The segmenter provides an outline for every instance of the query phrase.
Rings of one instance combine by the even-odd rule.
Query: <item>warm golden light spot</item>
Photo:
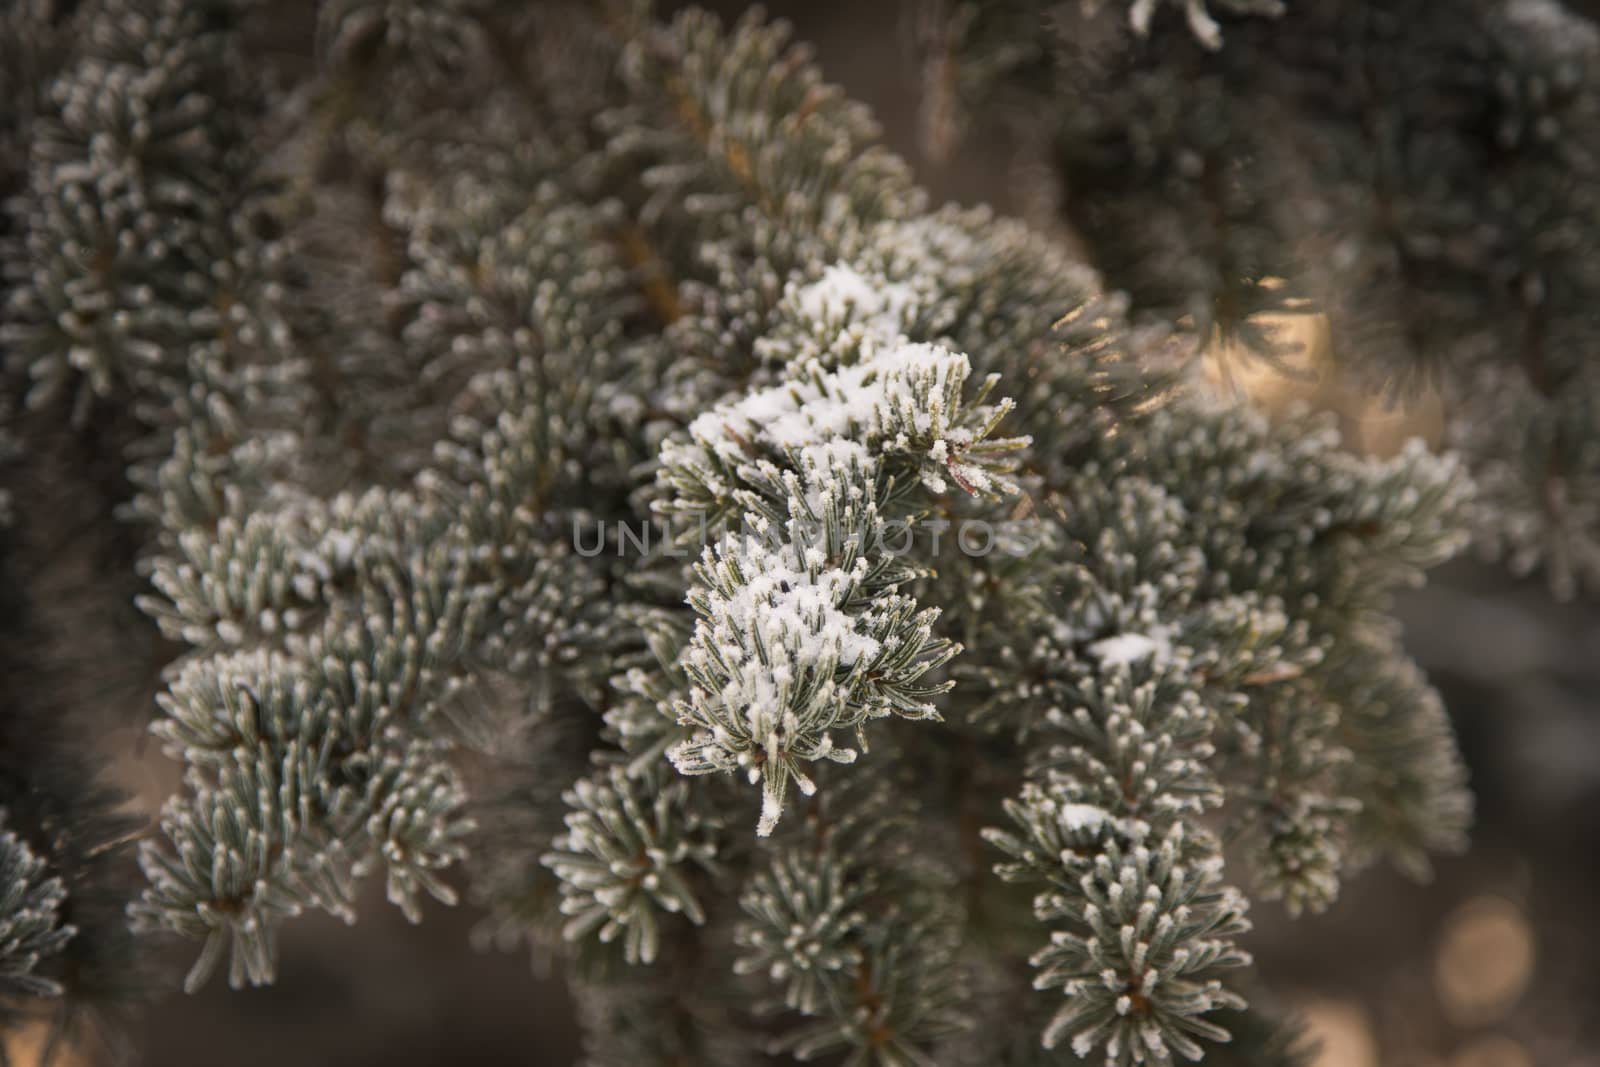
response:
[[[9,1027],[3,1039],[4,1059],[0,1061],[20,1067],[30,1067],[44,1063],[43,1056],[52,1034],[51,1020],[39,1019],[33,1022]],[[75,1049],[64,1044],[57,1045],[47,1067],[87,1067],[91,1061]]]
[[[1447,1016],[1459,1025],[1483,1025],[1503,1018],[1525,991],[1533,972],[1535,955],[1531,928],[1518,906],[1501,897],[1480,897],[1465,904],[1449,919],[1435,962],[1435,989]]]
[[[1376,1043],[1366,1011],[1354,1001],[1314,998],[1296,1004],[1298,1014],[1306,1026],[1308,1038],[1317,1044],[1317,1053],[1310,1067],[1377,1067],[1379,1061]]]
[[[1372,386],[1341,370],[1342,362],[1332,355],[1328,319],[1320,313],[1261,315],[1259,319],[1274,326],[1288,353],[1271,359],[1242,350],[1237,344],[1216,342],[1207,349],[1205,363],[1206,378],[1219,389],[1241,395],[1273,417],[1287,416],[1298,410],[1329,411],[1337,415],[1344,440],[1354,450],[1380,456],[1394,455],[1411,437],[1420,437],[1433,446],[1442,437],[1444,414],[1442,399],[1435,388],[1420,385],[1415,393],[1393,398],[1375,394]]]

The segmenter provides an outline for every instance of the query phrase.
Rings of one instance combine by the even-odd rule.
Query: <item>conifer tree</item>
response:
[[[65,60],[24,132],[30,147],[8,233],[4,345],[28,405],[94,435],[104,419],[132,419],[123,520],[138,532],[142,607],[174,645],[152,732],[185,776],[137,851],[146,883],[127,911],[135,932],[191,941],[190,991],[224,971],[234,987],[274,981],[281,926],[313,908],[353,921],[357,884],[371,876],[412,921],[466,893],[502,937],[563,958],[587,1032],[586,1064],[749,1064],[764,1055],[878,1065],[1296,1061],[1295,1039],[1257,1010],[1243,946],[1251,899],[1316,913],[1363,864],[1386,859],[1413,873],[1463,842],[1471,807],[1443,705],[1401,646],[1389,600],[1464,543],[1471,493],[1459,464],[1414,444],[1386,461],[1352,455],[1326,420],[1274,424],[1197,383],[1185,341],[1145,327],[1097,273],[1048,237],[982,208],[932,207],[864,109],[828,84],[782,23],[615,6],[329,1],[318,8],[319,68],[303,82],[263,78],[249,57],[257,6],[225,0],[87,0],[63,15]],[[0,844],[0,976],[20,993],[56,994],[55,959],[88,942],[75,873],[99,846],[60,857],[21,812],[34,787],[7,779]],[[88,812],[106,798],[63,772],[65,810]],[[1154,34],[1174,12],[1140,1],[1129,15]],[[1204,44],[1217,26],[1199,0],[1181,6]]]

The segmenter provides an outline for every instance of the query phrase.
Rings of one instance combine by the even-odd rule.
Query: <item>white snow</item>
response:
[[[1077,803],[1062,804],[1057,814],[1059,825],[1067,831],[1097,830],[1111,819],[1111,815],[1103,809],[1093,805]]]
[[[729,492],[727,470],[772,457],[772,452],[796,454],[801,474],[849,468],[854,462],[870,480],[883,453],[926,454],[919,476],[930,492],[948,491],[947,473],[965,491],[981,495],[1015,487],[983,464],[964,459],[974,440],[971,428],[954,425],[972,367],[967,355],[938,344],[910,341],[901,328],[921,298],[917,279],[892,282],[883,274],[834,263],[814,283],[790,288],[786,298],[801,318],[813,318],[818,330],[841,329],[853,340],[847,365],[818,357],[796,357],[786,365],[785,381],[723,402],[697,416],[689,425],[689,438],[664,442],[660,453],[663,469],[689,472],[713,495]],[[833,311],[850,308],[848,323]],[[1010,401],[1000,402],[1000,415],[1009,409]]]
[[[880,641],[858,629],[858,620],[843,609],[866,571],[866,560],[859,560],[851,571],[821,565],[822,560],[793,544],[771,545],[758,535],[727,538],[704,563],[725,577],[720,588],[706,589],[689,656],[690,668],[703,676],[721,676],[719,689],[694,692],[692,717],[705,731],[673,748],[668,755],[681,772],[695,774],[739,767],[754,783],[766,777],[768,786],[757,834],[769,833],[780,812],[771,772],[776,767],[805,794],[815,787],[794,762],[796,754],[807,760],[854,761],[856,751],[835,746],[828,732],[846,708],[843,686],[834,673],[837,668],[865,667],[881,652]],[[810,673],[812,687],[803,707],[794,705],[790,693]]]
[[[356,537],[349,530],[335,529],[324,533],[320,547],[331,558],[335,565],[342,567],[348,566],[357,554],[359,547]]]
[[[1170,659],[1172,649],[1170,637],[1164,628],[1155,628],[1149,633],[1127,632],[1100,640],[1088,645],[1089,652],[1099,660],[1102,668],[1128,666],[1151,657],[1158,666]]]
[[[1135,633],[1126,633],[1097,641],[1089,646],[1089,651],[1098,658],[1103,666],[1133,663],[1155,654],[1157,643],[1147,635]]]
[[[728,598],[712,596],[717,637],[757,633],[769,650],[785,648],[794,667],[811,667],[832,652],[844,667],[877,653],[878,642],[855,631],[854,619],[838,607],[851,593],[859,573],[852,574],[835,567],[812,571],[793,558],[795,550],[789,546],[774,550],[753,536],[736,540],[733,551],[746,582]],[[858,571],[865,568],[865,560],[858,563]],[[735,650],[723,644],[724,653]]]
[[[860,324],[868,335],[883,341],[892,341],[904,335],[904,328],[917,304],[917,294],[910,284],[902,282],[891,282],[882,277],[869,278],[847,263],[828,266],[817,281],[795,288],[790,296],[794,306],[804,317],[820,322],[834,322],[846,317]]]
[[[790,381],[716,407],[693,420],[689,432],[703,448],[731,463],[749,459],[746,443],[762,442],[779,449],[803,450],[847,438],[862,444],[893,437],[907,430],[938,437],[932,449],[946,456],[948,431],[944,397],[961,389],[970,373],[970,362],[965,355],[934,344],[901,342],[871,349],[860,363],[829,372],[811,361]]]

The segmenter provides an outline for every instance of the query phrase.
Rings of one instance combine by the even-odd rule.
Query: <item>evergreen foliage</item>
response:
[[[1053,178],[1046,196],[1112,286],[1132,294],[1135,319],[1178,324],[1277,362],[1291,355],[1281,315],[1325,314],[1332,330],[1333,366],[1403,398],[1422,386],[1439,389],[1447,406],[1447,442],[1466,458],[1482,490],[1471,521],[1478,549],[1522,574],[1542,566],[1553,590],[1564,598],[1597,585],[1594,353],[1600,340],[1595,144],[1600,144],[1600,32],[1592,6],[1563,0],[1441,0],[1437,2],[1184,4],[1188,26],[1167,5],[1022,2],[943,5],[928,22],[928,133],[946,151],[973,114],[1006,120]]]
[[[27,995],[53,996],[61,993],[59,984],[34,973],[41,959],[56,955],[76,931],[62,922],[59,913],[66,894],[59,879],[43,877],[45,863],[12,833],[4,832],[0,837],[0,886],[4,886],[5,896],[0,902],[5,919],[0,928],[0,944],[4,954],[0,961],[0,988],[6,996]]]
[[[1462,846],[1471,804],[1442,704],[1414,665],[1390,615],[1392,594],[1458,550],[1481,509],[1457,461],[1415,445],[1384,461],[1350,454],[1325,420],[1276,423],[1209,392],[1187,373],[1182,344],[1142,325],[1160,290],[1193,329],[1246,330],[1279,267],[1227,245],[1228,263],[1250,263],[1248,285],[1210,267],[1207,248],[1162,243],[1154,210],[1105,283],[1134,290],[1134,320],[1098,276],[1055,242],[984,209],[932,208],[865,111],[823,80],[786,27],[698,11],[330,0],[319,8],[319,69],[303,85],[258,78],[250,62],[253,4],[83,0],[30,145],[5,249],[4,347],[29,404],[93,435],[101,420],[131,420],[124,517],[140,534],[141,606],[174,646],[152,731],[184,782],[139,848],[143,892],[127,908],[134,930],[193,941],[192,991],[224,967],[233,986],[273,981],[282,924],[313,908],[353,920],[359,882],[381,873],[389,900],[414,922],[466,883],[497,936],[565,961],[588,1035],[586,1064],[747,1064],[764,1054],[867,1066],[1296,1061],[1293,1039],[1245,1009],[1249,898],[1319,911],[1351,873],[1379,858],[1421,875],[1429,855]],[[118,858],[109,800],[78,771],[7,766],[0,840],[0,976],[23,992],[72,995],[55,961],[127,935],[106,930],[83,881]],[[1215,15],[1274,12],[1277,5],[1134,2],[1122,15],[1159,46],[1180,7],[1199,42],[1190,60],[1249,66],[1250,35],[1291,26],[1290,16],[1230,23],[1219,51]],[[6,760],[44,745],[22,713],[6,719]],[[1141,92],[1200,108],[1222,88],[1176,95],[1157,64]],[[1118,211],[1189,203],[1137,182]],[[1550,338],[1583,324],[1550,287]],[[1513,552],[1529,551],[1527,525],[1504,519]],[[58,824],[23,806],[60,796]]]

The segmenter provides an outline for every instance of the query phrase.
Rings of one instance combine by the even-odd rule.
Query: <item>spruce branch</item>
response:
[[[554,839],[554,850],[542,858],[561,881],[566,940],[576,941],[593,932],[603,944],[623,936],[625,957],[628,963],[652,964],[659,954],[659,914],[683,916],[696,925],[704,925],[707,916],[692,886],[694,866],[715,875],[719,819],[696,812],[688,803],[688,791],[682,782],[658,783],[653,775],[633,778],[615,766],[579,781],[563,796],[569,810],[565,832]]]
[[[76,933],[75,927],[62,921],[61,912],[67,893],[59,878],[45,875],[45,861],[33,853],[26,843],[7,830],[0,832],[0,988],[6,996],[60,996],[63,987],[56,980],[34,973],[41,960],[57,954]]]

